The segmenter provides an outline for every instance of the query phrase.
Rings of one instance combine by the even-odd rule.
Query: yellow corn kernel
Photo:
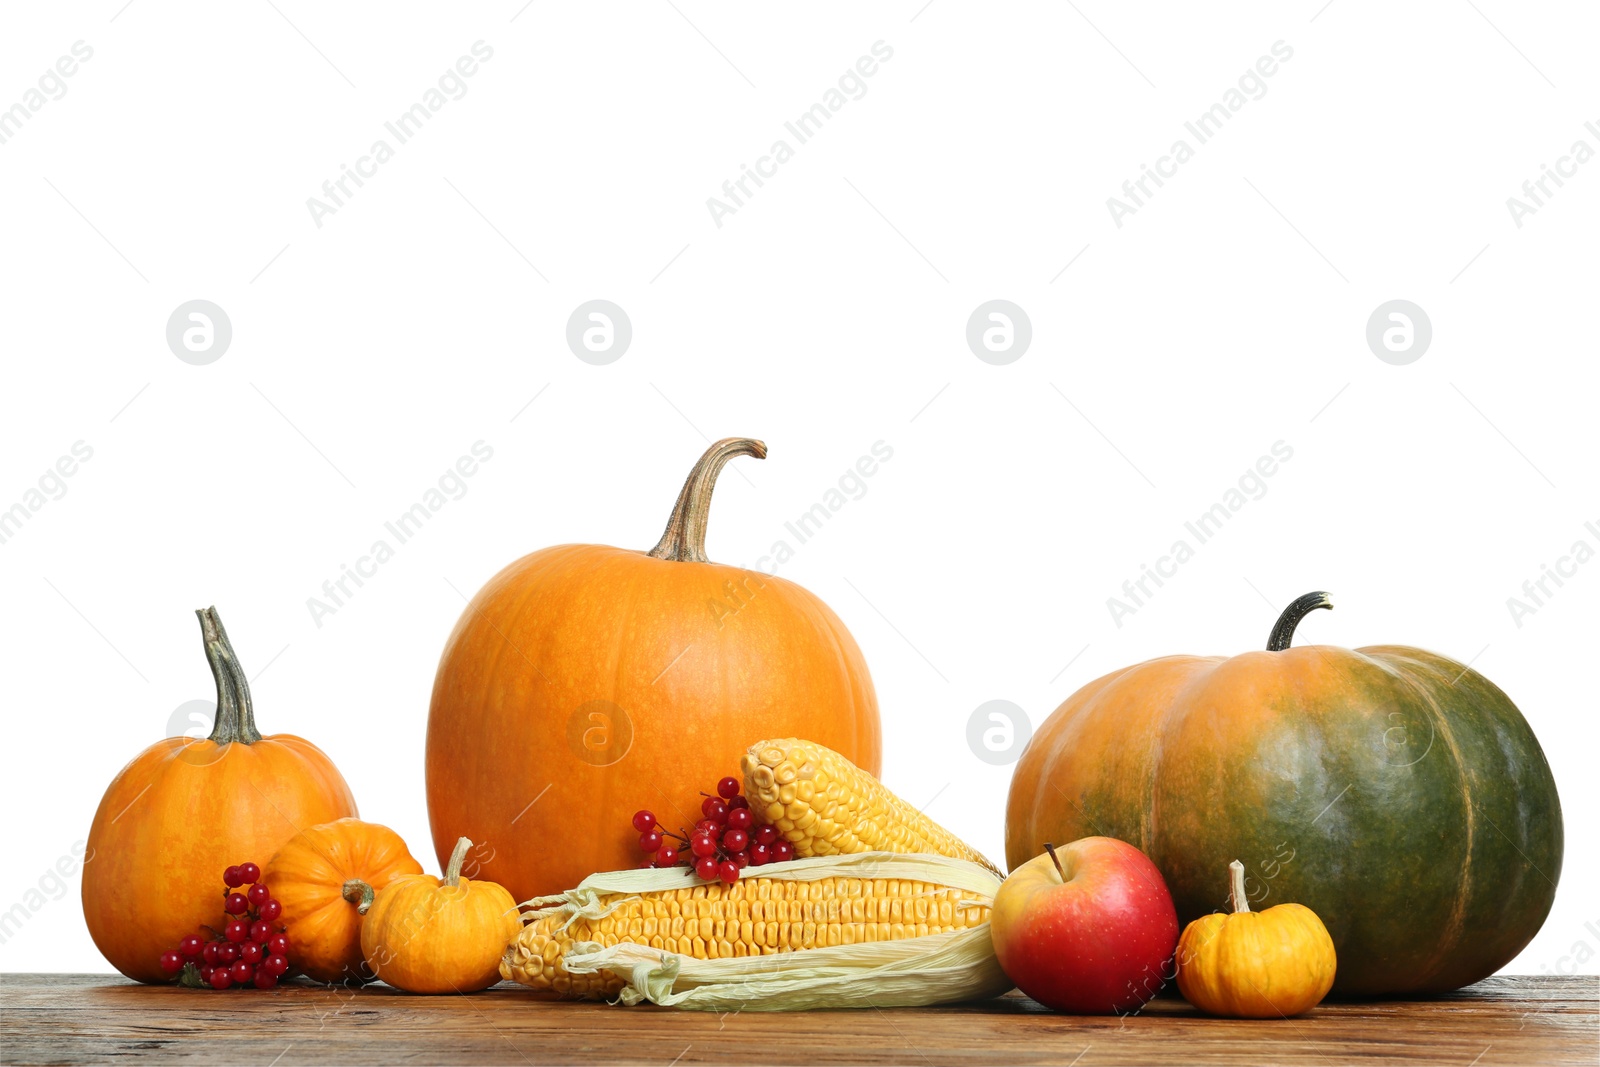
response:
[[[930,853],[966,860],[1000,873],[985,857],[885,787],[875,778],[829,748],[813,742],[790,738],[763,741],[751,746],[741,762],[746,794],[755,810],[763,813],[793,847],[798,858],[880,851],[900,853]]]
[[[624,981],[612,973],[571,974],[562,967],[562,958],[578,941],[616,945],[620,940],[704,959],[722,959],[926,936],[960,930],[989,919],[989,901],[963,889],[898,879],[839,878],[808,882],[749,875],[730,885],[715,883],[687,889],[603,897],[604,906],[617,905],[605,918],[571,920],[558,909],[534,916],[508,948],[500,966],[502,975],[532,988],[578,998],[616,998]]]

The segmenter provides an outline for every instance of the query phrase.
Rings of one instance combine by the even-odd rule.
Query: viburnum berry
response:
[[[732,860],[724,860],[717,866],[717,877],[725,884],[731,885],[739,879],[739,867]]]
[[[244,863],[228,867],[222,877],[229,890],[224,893],[224,910],[228,917],[219,930],[208,926],[200,927],[210,938],[191,933],[180,939],[176,949],[162,954],[159,961],[162,971],[175,976],[181,985],[228,989],[235,985],[265,989],[274,987],[289,968],[286,957],[289,941],[279,922],[283,906],[273,898],[257,863]]]
[[[776,862],[788,861],[794,858],[793,851],[793,846],[787,841],[779,840],[771,846],[773,854],[773,861]]]
[[[757,828],[755,832],[755,839],[758,844],[769,846],[773,845],[779,838],[779,831],[775,826],[768,824]]]
[[[764,844],[756,843],[749,848],[750,864],[754,866],[762,866],[772,861],[770,846]]]
[[[660,825],[654,813],[645,808],[635,812],[630,822],[640,834],[638,848],[651,857],[640,866],[659,868],[688,864],[696,875],[707,881],[722,878],[724,865],[736,872],[752,862],[751,850],[756,843],[757,828],[755,814],[743,793],[741,781],[732,775],[717,780],[714,795],[702,793],[701,814],[692,831],[673,832]],[[772,860],[770,844],[778,837],[776,829],[767,828],[766,833],[772,840],[763,854],[767,863]]]

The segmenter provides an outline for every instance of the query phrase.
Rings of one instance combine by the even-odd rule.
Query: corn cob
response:
[[[607,947],[626,941],[703,960],[767,955],[824,947],[913,938],[971,928],[989,920],[989,903],[972,901],[964,890],[896,879],[835,878],[817,882],[798,882],[761,876],[743,878],[729,886],[713,883],[624,898],[620,894],[604,899],[607,915],[570,923],[559,913],[536,918],[518,937],[507,977],[529,986],[575,996],[614,997],[625,983],[612,973],[568,975],[561,963],[575,943],[588,942]]]
[[[762,741],[750,747],[741,763],[747,797],[759,821],[773,824],[793,847],[797,858],[876,851],[937,854],[967,860],[1000,873],[985,857],[885,787],[875,778],[833,750],[813,742],[790,738]]]
[[[998,877],[969,864],[941,857],[864,854],[837,859],[800,860],[777,864],[728,885],[696,882],[685,887],[680,869],[625,871],[595,875],[564,895],[530,901],[526,925],[501,958],[500,975],[534,989],[570,997],[653,1001],[695,1007],[735,1006],[771,1010],[807,1006],[849,1006],[871,996],[879,1003],[921,1004],[996,995],[1011,986],[994,960],[987,925]]]

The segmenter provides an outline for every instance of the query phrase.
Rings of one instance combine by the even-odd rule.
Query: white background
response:
[[[1594,465],[1597,160],[1516,227],[1505,202],[1600,120],[1593,8],[1461,2],[1238,4],[1228,13],[1107,5],[983,5],[943,0],[777,15],[678,1],[583,8],[540,0],[465,7],[109,2],[8,8],[0,27],[0,108],[15,104],[80,39],[94,55],[0,150],[4,390],[0,397],[0,509],[15,504],[80,439],[94,454],[0,551],[6,717],[4,910],[21,901],[86,834],[103,787],[188,701],[212,696],[192,609],[215,602],[250,673],[264,730],[309,735],[337,761],[367,817],[394,826],[429,860],[422,740],[433,670],[465,596],[522,553],[567,540],[650,547],[688,468],[711,437],[762,436],[772,455],[723,476],[710,526],[713,558],[751,565],[879,439],[894,456],[782,571],[832,604],[866,651],[883,709],[888,783],[997,858],[1010,768],[981,764],[965,743],[967,717],[984,700],[1015,700],[1037,724],[1081,683],[1156,654],[1257,649],[1281,606],[1307,589],[1330,589],[1339,607],[1306,620],[1301,642],[1416,644],[1470,661],[1515,698],[1546,747],[1564,801],[1569,844],[1555,911],[1511,971],[1595,970],[1596,933],[1594,653],[1600,562],[1590,562],[1517,627],[1506,601],[1600,522]],[[479,439],[495,454],[429,525],[319,629],[306,604]],[[1294,458],[1137,613],[1115,626],[1105,604],[1280,439]],[[1105,205],[1281,39],[1294,57],[1121,229]],[[494,58],[319,229],[305,206],[480,39]],[[894,57],[720,229],[705,206],[881,39]],[[105,970],[81,923],[76,877],[0,948],[3,970]],[[181,363],[165,344],[167,316],[189,299],[214,300],[232,319],[232,347],[208,367]],[[581,363],[564,343],[567,316],[594,297],[625,308],[635,337],[613,365]],[[995,297],[1027,310],[1033,344],[1009,366],[981,363],[964,341],[968,315]],[[1409,366],[1381,363],[1364,341],[1371,311],[1401,297],[1431,317],[1433,345]]]

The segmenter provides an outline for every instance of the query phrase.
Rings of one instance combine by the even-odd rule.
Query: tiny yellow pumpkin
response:
[[[368,967],[379,980],[413,994],[466,993],[483,989],[500,981],[499,964],[504,950],[522,929],[518,906],[506,889],[496,883],[462,877],[461,869],[471,842],[464,836],[458,840],[442,880],[426,874],[397,875],[380,892],[361,887],[365,916],[361,929],[361,947]]]
[[[1312,910],[1296,903],[1280,904],[1260,912],[1251,912],[1245,890],[1244,865],[1236,860],[1229,864],[1231,914],[1213,913],[1192,921],[1180,937],[1176,955],[1178,987],[1185,998],[1201,1010],[1215,1015],[1243,1018],[1277,1018],[1298,1015],[1319,1003],[1332,987],[1336,971],[1335,947],[1322,921]]]

